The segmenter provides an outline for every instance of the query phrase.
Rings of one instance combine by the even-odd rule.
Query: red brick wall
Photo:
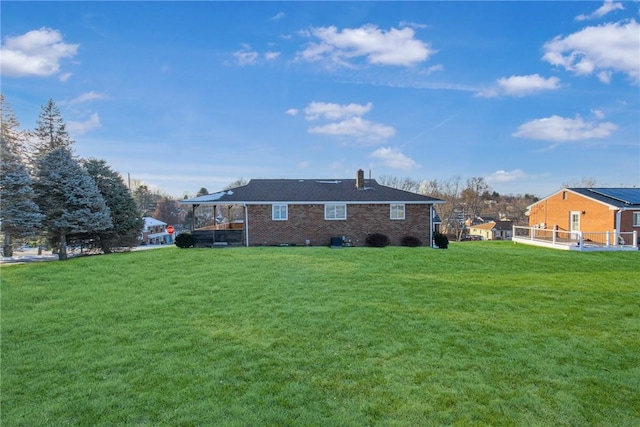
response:
[[[633,225],[633,212],[635,211],[623,211],[621,214],[621,226],[620,230],[623,231],[627,231],[631,232],[634,231],[638,231],[640,235],[640,227],[636,226],[635,228]]]
[[[596,232],[614,231],[615,227],[615,211],[610,210],[609,206],[570,191],[566,191],[566,196],[563,198],[563,190],[557,194],[539,202],[531,207],[529,218],[529,225],[534,226],[544,223],[546,228],[550,229],[557,225],[560,229],[569,230],[569,217],[571,211],[585,212],[580,217],[580,225],[581,231]],[[621,231],[633,231],[631,227],[630,229],[621,228]],[[623,226],[626,221],[621,221]]]
[[[324,204],[314,205],[288,205],[288,221],[272,221],[272,205],[248,205],[249,245],[269,245],[288,244],[305,245],[305,241],[309,240],[311,246],[322,246],[329,245],[331,237],[340,237],[344,236],[352,241],[355,246],[364,246],[367,235],[373,233],[379,233],[386,234],[390,239],[392,245],[400,245],[401,238],[408,235],[418,237],[424,245],[429,245],[431,239],[430,234],[430,212],[429,205],[405,205],[405,220],[390,220],[390,208],[388,204],[347,205],[347,220],[324,220]]]

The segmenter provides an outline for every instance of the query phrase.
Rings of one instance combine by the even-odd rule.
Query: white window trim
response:
[[[272,220],[275,221],[287,221],[288,219],[288,205],[286,204],[273,204],[272,207]],[[276,219],[276,208],[278,208],[278,213],[280,214],[282,213],[281,208],[284,207],[284,214],[285,212],[284,218],[280,217]]]
[[[632,216],[633,223],[633,227],[640,227],[640,212],[633,212],[633,218]]]
[[[396,203],[394,204],[390,204],[390,219],[393,220],[405,220],[406,218],[406,211],[405,204],[402,204]],[[397,213],[397,207],[401,207],[400,206],[402,207],[402,216],[400,216],[394,217],[394,207],[396,207],[396,215]]]
[[[347,218],[347,205],[345,204],[339,204],[333,203],[331,204],[325,204],[324,207],[324,219],[330,221],[337,220],[335,221],[342,220],[346,220]],[[339,207],[343,207],[344,209],[344,217],[335,217],[336,212],[336,208],[338,208]],[[328,209],[329,208],[333,208],[333,211],[334,217],[328,217],[327,213]]]

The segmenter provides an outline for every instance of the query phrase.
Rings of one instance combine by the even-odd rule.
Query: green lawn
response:
[[[149,426],[270,426],[565,425],[640,426],[640,252],[576,253],[502,243],[465,242],[441,251],[425,248],[304,248],[165,249],[1,267],[1,426],[111,426],[120,425]]]

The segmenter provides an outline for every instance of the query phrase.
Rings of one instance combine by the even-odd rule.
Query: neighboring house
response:
[[[513,230],[513,221],[490,221],[486,223],[479,224],[469,227],[469,235],[474,236],[480,236],[484,240],[509,240],[512,238]]]
[[[514,241],[531,240],[552,240],[554,244],[565,244],[583,247],[591,246],[618,247],[622,246],[637,247],[640,224],[640,188],[565,188],[533,204],[528,207],[529,225],[528,231],[522,229],[526,227],[516,227],[519,236],[514,236]],[[521,236],[524,231],[527,237]]]
[[[626,232],[640,231],[640,188],[565,188],[533,204],[528,207],[529,225],[541,228],[548,228],[557,227],[564,230],[571,231],[605,232],[609,231]]]
[[[150,217],[144,217],[145,224],[144,225],[141,237],[141,244],[159,244],[172,243],[171,235],[167,231],[167,223]]]
[[[216,233],[227,234],[242,228],[242,243],[247,246],[264,245],[302,245],[327,246],[339,237],[346,245],[364,246],[368,234],[381,233],[389,237],[392,245],[400,245],[404,236],[418,237],[424,245],[431,245],[434,231],[440,222],[433,205],[445,202],[442,200],[381,185],[372,179],[364,179],[364,172],[359,170],[355,179],[254,179],[244,186],[191,199],[181,200],[180,204],[191,205],[192,209],[202,205],[213,205],[216,211],[230,205],[243,206],[244,218],[241,224],[235,223],[233,228],[221,223],[214,230],[227,229]],[[214,234],[213,242],[218,242]]]

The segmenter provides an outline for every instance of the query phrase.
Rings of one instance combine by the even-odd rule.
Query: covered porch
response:
[[[233,193],[229,191],[206,195],[191,199],[185,199],[178,203],[190,206],[190,222],[189,226],[190,232],[196,239],[196,246],[205,247],[234,246],[247,245],[246,227],[247,217],[246,205],[220,202],[220,198],[224,195]]]
[[[631,251],[638,250],[638,238],[637,231],[629,232],[619,232],[614,230],[605,232],[590,232],[561,230],[557,228],[549,229],[538,228],[536,227],[513,226],[513,234],[512,241],[515,243],[520,243],[563,250],[567,250],[584,252],[593,251]]]

